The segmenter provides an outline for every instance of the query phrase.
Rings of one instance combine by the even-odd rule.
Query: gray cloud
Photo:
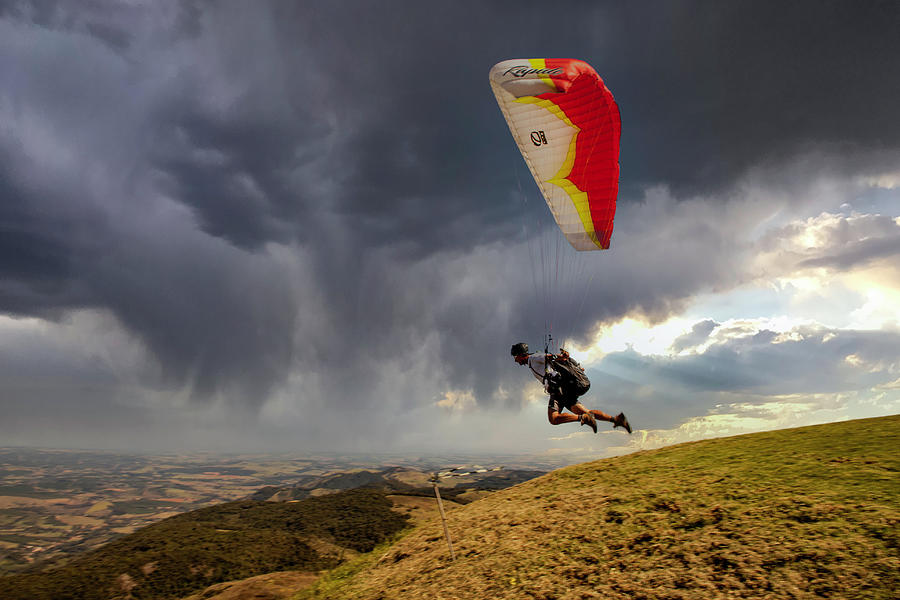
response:
[[[760,403],[778,396],[863,392],[896,379],[896,370],[900,365],[900,334],[896,331],[869,331],[835,330],[824,327],[797,327],[792,338],[780,340],[777,333],[765,329],[737,337],[728,337],[713,344],[704,353],[662,357],[640,354],[632,350],[609,354],[589,373],[595,386],[610,406],[631,406],[635,421],[647,429],[671,427],[684,421],[688,415],[704,413],[723,401]]]
[[[829,267],[841,270],[847,270],[879,260],[888,259],[895,257],[900,258],[900,226],[892,235],[873,239],[866,239],[850,244],[839,254],[805,260],[800,263],[800,267]]]
[[[677,354],[684,350],[694,348],[704,343],[708,339],[710,334],[720,325],[712,320],[705,320],[695,324],[692,328],[691,332],[678,337],[672,344],[672,351]]]
[[[153,389],[190,389],[196,399],[222,398],[259,407],[278,389],[294,390],[300,404],[351,409],[379,401],[396,410],[430,402],[445,389],[472,389],[482,403],[502,403],[498,388],[516,391],[525,384],[505,353],[512,340],[539,338],[545,313],[535,298],[529,223],[546,217],[486,84],[487,69],[500,59],[529,54],[584,57],[597,66],[618,98],[623,117],[622,192],[614,249],[569,278],[593,281],[591,293],[567,328],[578,339],[596,322],[636,311],[660,319],[698,291],[732,284],[744,249],[732,246],[741,225],[725,207],[697,220],[686,198],[734,195],[745,174],[757,167],[780,175],[789,159],[821,151],[852,175],[877,170],[900,148],[900,134],[888,127],[900,102],[896,3],[703,3],[570,5],[570,30],[562,37],[547,30],[545,4],[459,2],[448,5],[293,4],[185,3],[180,5],[18,2],[0,11],[0,247],[0,314],[58,319],[72,310],[105,310],[146,348],[160,368]],[[868,245],[842,257],[847,266],[872,254],[897,251]],[[662,199],[645,188],[657,183],[673,191]]]
[[[848,214],[823,213],[818,216],[769,231],[756,245],[761,260],[769,274],[824,268],[835,272],[843,272],[870,267],[874,265],[896,265],[896,257],[900,256],[900,226],[894,217],[880,214]]]

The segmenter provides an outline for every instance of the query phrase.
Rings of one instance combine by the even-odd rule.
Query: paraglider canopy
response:
[[[618,160],[621,125],[618,107],[611,93],[595,70],[584,61],[572,59],[514,59],[499,62],[490,71],[491,85],[514,138],[561,231],[576,250],[607,249],[610,244],[618,190],[619,168]]]

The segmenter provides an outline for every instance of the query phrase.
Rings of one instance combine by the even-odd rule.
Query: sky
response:
[[[573,462],[691,440],[900,412],[900,4],[894,1],[498,2],[177,2],[86,0],[0,3],[0,446],[41,446],[152,451],[539,454]],[[563,267],[548,271],[535,252],[557,248],[549,213],[515,146],[488,84],[489,67],[503,59],[533,57],[579,58],[593,65],[617,99],[622,121],[618,209],[610,251],[556,253]],[[548,319],[593,381],[583,404],[614,414],[624,410],[636,430],[631,437],[602,423],[598,435],[576,424],[549,426],[542,387],[508,355],[512,342],[542,347]]]

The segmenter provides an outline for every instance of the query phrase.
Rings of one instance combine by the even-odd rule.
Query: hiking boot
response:
[[[619,413],[614,419],[613,425],[615,430],[616,427],[622,427],[630,434],[632,433],[632,429],[624,413]]]
[[[597,433],[597,428],[596,421],[592,414],[588,413],[584,413],[579,416],[579,421],[582,426],[586,424],[590,426],[594,433]]]

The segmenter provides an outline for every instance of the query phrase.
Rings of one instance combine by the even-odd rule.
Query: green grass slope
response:
[[[296,597],[332,599],[583,599],[839,598],[894,599],[900,586],[900,533],[900,415],[696,442],[574,466],[499,492],[453,512],[449,520],[458,560],[451,563],[438,519],[422,525],[391,546],[338,569]]]
[[[4,600],[91,600],[124,599],[133,600],[179,598],[219,582],[243,579],[275,571],[293,570],[313,572],[336,566],[346,555],[370,551],[377,545],[407,526],[408,518],[392,510],[392,503],[383,493],[371,490],[353,490],[291,503],[273,503],[246,501],[226,503],[171,517],[74,559],[62,567],[45,571],[0,577],[0,597]]]

